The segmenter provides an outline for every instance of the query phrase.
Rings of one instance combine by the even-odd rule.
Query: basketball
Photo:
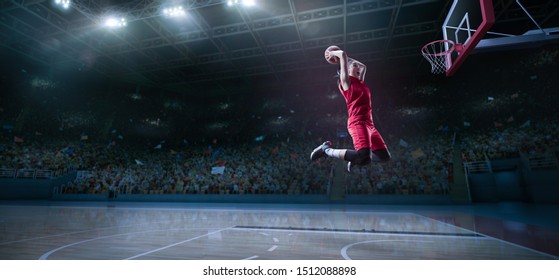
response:
[[[339,50],[341,49],[337,46],[329,46],[325,51],[324,55],[327,62],[331,64],[338,64],[339,62],[339,61],[338,57],[334,56],[329,57],[329,52],[332,51]]]

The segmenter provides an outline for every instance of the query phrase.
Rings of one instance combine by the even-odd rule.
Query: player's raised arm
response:
[[[367,68],[365,64],[361,63],[361,62],[356,60],[349,57],[348,58],[348,63],[351,68],[353,66],[358,68],[358,70],[356,72],[356,78],[357,78],[362,81],[364,81]]]
[[[351,84],[350,76],[348,70],[348,58],[346,54],[343,50],[336,50],[334,51],[330,51],[330,55],[338,57],[339,61],[340,71],[339,69],[340,81],[341,85],[344,90],[348,90]]]

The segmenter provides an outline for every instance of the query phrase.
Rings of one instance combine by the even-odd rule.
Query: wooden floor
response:
[[[262,260],[327,260],[350,259],[370,260],[419,259],[463,259],[467,260],[488,259],[559,259],[559,206],[539,206],[520,204],[503,204],[456,206],[380,206],[313,205],[213,204],[94,202],[23,202],[0,201],[0,260],[37,260],[41,259],[82,260],[188,260],[196,259],[225,260],[257,259]]]

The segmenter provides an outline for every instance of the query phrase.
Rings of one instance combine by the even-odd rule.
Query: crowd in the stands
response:
[[[255,142],[236,145],[184,146],[175,150],[163,147],[141,149],[115,144],[98,144],[85,141],[65,142],[47,141],[40,143],[5,143],[0,146],[0,169],[79,170],[82,175],[75,180],[63,186],[63,193],[105,193],[111,190],[121,193],[138,194],[325,194],[331,179],[331,170],[338,161],[326,158],[312,163],[307,156],[315,144],[307,139],[295,139],[289,141]],[[520,153],[529,156],[546,155],[557,156],[559,149],[557,122],[548,122],[519,128],[511,126],[503,129],[493,129],[476,133],[466,132],[456,133],[439,131],[428,136],[411,136],[404,139],[391,136],[386,139],[392,155],[391,162],[379,164],[374,163],[366,167],[355,168],[352,173],[344,173],[347,191],[352,194],[447,194],[453,181],[453,160],[455,149],[459,149],[463,161],[477,161],[519,157]],[[342,146],[350,144],[346,141],[337,141]]]
[[[159,133],[165,128],[173,127],[171,119],[176,117],[178,126],[188,112],[171,112],[171,108],[153,112],[162,112],[160,117],[140,118],[144,111],[131,105],[124,111],[124,103],[92,101],[81,111],[77,107],[71,110],[51,110],[51,99],[27,104],[16,97],[0,100],[0,119],[3,125],[0,137],[0,169],[77,170],[81,176],[60,188],[65,193],[106,193],[111,191],[130,194],[326,194],[332,181],[332,173],[341,162],[333,159],[309,160],[310,151],[325,140],[333,140],[341,148],[352,148],[348,138],[342,138],[346,119],[344,109],[331,114],[322,112],[318,105],[303,102],[304,95],[288,95],[294,100],[270,107],[262,106],[261,111],[253,114],[247,107],[222,118],[234,118],[236,126],[222,129],[226,122],[212,121],[212,128],[221,140],[213,141],[205,139],[188,142],[180,136],[168,143],[140,144],[129,145],[133,139],[141,139],[136,133],[145,135]],[[343,174],[347,193],[354,194],[448,194],[453,184],[453,173],[458,167],[456,163],[524,157],[559,157],[559,125],[556,68],[557,54],[549,61],[549,53],[558,54],[558,50],[553,49],[515,64],[491,68],[493,74],[481,77],[477,74],[444,82],[436,80],[411,88],[382,88],[384,84],[372,86],[375,123],[383,135],[392,155],[391,162],[357,168],[350,174]],[[231,132],[236,129],[255,129],[256,139],[239,141],[220,141],[237,137]],[[336,108],[344,105],[341,99],[327,99],[322,106]],[[183,126],[209,121],[190,116],[191,122]],[[273,115],[293,105],[285,117]],[[215,107],[208,108],[204,116],[215,116]],[[258,114],[268,114],[272,122],[266,122]],[[399,92],[402,101],[391,95],[390,90]],[[162,136],[184,133],[176,129]],[[192,135],[207,131],[198,127]]]

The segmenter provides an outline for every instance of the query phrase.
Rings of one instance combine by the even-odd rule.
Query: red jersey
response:
[[[372,113],[371,96],[370,91],[366,84],[362,81],[350,75],[351,82],[350,86],[348,90],[343,90],[341,83],[339,85],[339,89],[341,93],[344,97],[346,101],[348,112],[348,126],[350,126],[356,122],[361,121],[367,121],[372,123]]]

